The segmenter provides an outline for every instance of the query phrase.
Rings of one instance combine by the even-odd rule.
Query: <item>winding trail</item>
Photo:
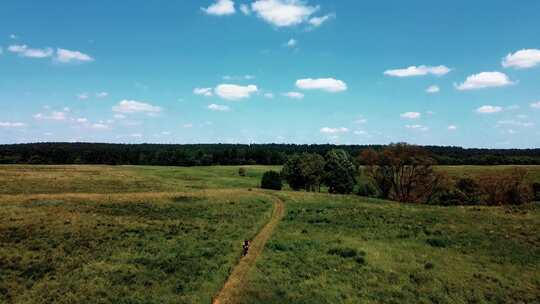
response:
[[[266,243],[281,220],[285,213],[285,209],[284,202],[280,199],[272,195],[274,202],[274,209],[271,218],[251,242],[248,254],[240,259],[238,263],[234,268],[219,293],[214,298],[212,302],[214,304],[223,304],[234,303],[234,299],[235,299],[245,283],[245,279],[247,274],[255,265],[257,258],[261,255]]]

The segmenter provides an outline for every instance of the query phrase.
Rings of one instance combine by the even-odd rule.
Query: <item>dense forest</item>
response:
[[[372,146],[362,145],[329,145],[261,144],[244,145],[238,144],[199,144],[179,145],[157,144],[115,144],[93,143],[33,143],[24,144],[0,145],[0,164],[99,164],[122,165],[161,165],[184,166],[215,165],[244,165],[248,164],[277,165],[284,164],[289,155],[305,152],[323,155],[333,149],[338,148],[346,151],[355,158],[363,150],[370,148],[376,150],[382,150],[385,146],[379,145]],[[440,165],[498,165],[507,164],[540,165],[540,149],[467,149],[459,147],[423,146]]]

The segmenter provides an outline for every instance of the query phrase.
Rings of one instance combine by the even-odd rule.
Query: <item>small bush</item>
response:
[[[264,189],[277,190],[281,190],[282,188],[282,179],[280,173],[279,173],[275,171],[268,171],[263,174],[261,182],[261,188]]]
[[[240,168],[239,168],[238,172],[239,176],[244,177],[246,176],[247,172],[248,171],[244,168],[242,167]]]
[[[533,194],[535,202],[536,201],[540,201],[540,183],[533,183],[532,186]]]
[[[463,195],[463,199],[466,203],[471,204],[479,203],[481,194],[479,190],[480,190],[480,188],[478,184],[474,179],[470,178],[460,178],[456,183],[456,189],[460,191]]]
[[[426,243],[431,246],[434,247],[444,248],[448,246],[448,241],[443,239],[432,238],[426,240]]]
[[[495,175],[490,174],[482,176],[478,181],[479,187],[483,197],[482,200],[488,205],[518,205],[529,202],[534,198],[530,186],[525,184],[526,170],[519,168],[515,168]]]
[[[369,183],[365,183],[367,184],[363,184],[359,185],[357,194],[360,196],[369,197],[373,197],[377,195],[377,190]]]
[[[349,248],[333,248],[329,250],[328,249],[328,254],[332,255],[336,255],[341,257],[344,258],[351,258],[359,256],[361,256],[355,249]]]

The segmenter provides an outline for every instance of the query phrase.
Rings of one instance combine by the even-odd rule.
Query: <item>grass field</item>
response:
[[[285,202],[286,212],[236,295],[235,303],[540,303],[540,208],[538,203],[513,208],[495,207],[443,207],[400,204],[355,196],[261,191],[256,189],[263,171],[277,167],[247,166],[247,177],[239,177],[237,167],[198,167],[194,168],[110,166],[0,166],[0,303],[210,303],[239,259],[242,240],[256,235],[272,214],[272,200],[278,197]],[[453,176],[491,172],[495,173],[506,167],[438,167]],[[540,180],[540,166],[528,167],[530,180]]]

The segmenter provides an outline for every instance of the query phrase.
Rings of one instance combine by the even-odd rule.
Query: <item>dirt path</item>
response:
[[[258,257],[259,257],[263,250],[267,241],[284,215],[285,209],[283,201],[276,197],[273,198],[275,200],[273,213],[270,220],[268,222],[255,238],[252,240],[248,254],[244,257],[242,257],[231,273],[221,290],[215,297],[212,303],[215,304],[224,304],[235,303],[234,299],[238,296],[238,293],[242,288],[245,283],[245,278],[247,274],[255,264]]]

